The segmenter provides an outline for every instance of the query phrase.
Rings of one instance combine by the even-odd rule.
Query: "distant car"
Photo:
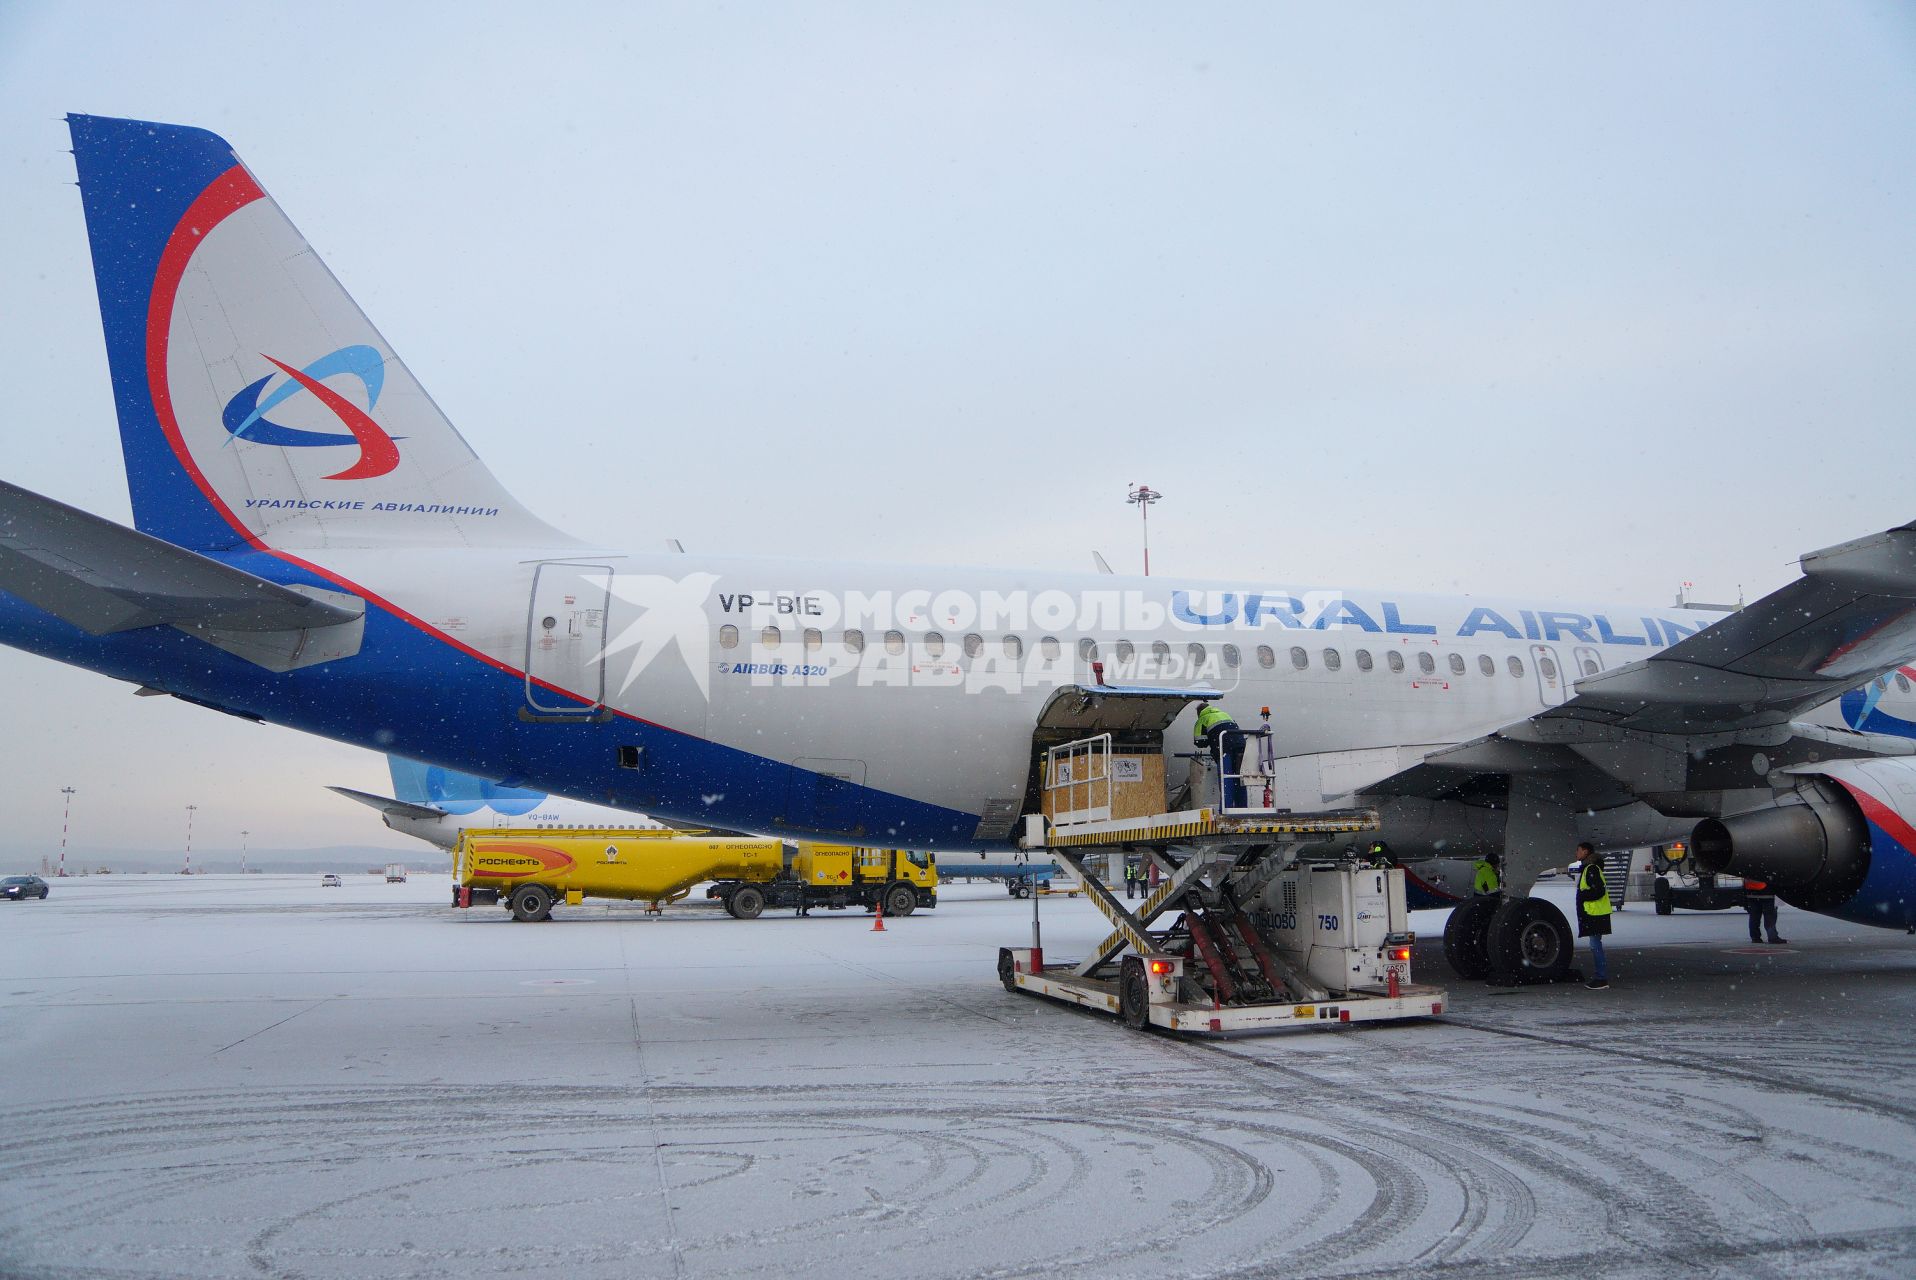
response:
[[[329,873],[322,876],[321,883],[322,887],[342,887],[342,880],[340,876],[336,874]]]
[[[46,882],[36,875],[6,877],[0,881],[0,896],[16,900],[33,898],[46,899],[50,890]]]

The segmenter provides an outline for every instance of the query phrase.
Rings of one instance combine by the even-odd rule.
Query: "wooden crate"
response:
[[[1108,758],[1111,775],[1111,815],[1114,819],[1143,817],[1163,812],[1166,800],[1164,758],[1161,754],[1114,754]],[[1087,803],[1084,789],[1072,791],[1046,789],[1043,794],[1043,812],[1047,820],[1055,821],[1058,805],[1082,807]],[[1103,788],[1101,782],[1093,788],[1098,799],[1102,800]]]

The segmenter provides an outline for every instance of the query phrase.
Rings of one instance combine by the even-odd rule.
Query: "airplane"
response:
[[[662,825],[640,814],[550,796],[538,790],[504,786],[490,780],[395,755],[387,755],[394,793],[391,798],[336,785],[327,789],[379,811],[387,828],[451,851],[463,831],[470,829],[526,828],[657,829]]]
[[[519,506],[474,453],[224,140],[189,126],[69,115],[136,526],[131,529],[0,482],[0,641],[218,710],[666,821],[959,853],[1009,849],[1039,789],[1035,761],[1077,710],[1112,716],[1170,690],[1180,710],[1160,726],[1167,761],[1189,753],[1194,707],[1217,700],[1244,724],[1268,706],[1277,802],[1300,812],[1366,806],[1400,863],[1502,850],[1507,894],[1495,913],[1452,911],[1459,971],[1505,957],[1520,981],[1553,977],[1571,946],[1561,912],[1526,889],[1581,839],[1606,849],[1687,839],[1707,869],[1770,879],[1792,905],[1864,924],[1916,930],[1916,707],[1905,666],[1916,659],[1916,522],[1804,555],[1799,579],[1737,611],[1308,588],[1288,584],[617,551],[576,541]]]

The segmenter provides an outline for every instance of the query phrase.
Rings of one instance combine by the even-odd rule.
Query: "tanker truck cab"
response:
[[[843,844],[804,842],[786,847],[784,871],[769,879],[722,880],[708,888],[706,896],[718,899],[733,916],[753,919],[767,907],[792,908],[805,915],[814,907],[836,910],[856,906],[895,917],[936,906],[937,867],[933,855],[911,850],[865,848]]]

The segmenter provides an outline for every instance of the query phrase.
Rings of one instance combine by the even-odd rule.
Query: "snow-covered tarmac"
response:
[[[1743,916],[1623,914],[1611,953],[1615,987],[1499,990],[1451,980],[1437,945],[1442,916],[1418,916],[1417,977],[1451,984],[1452,1014],[1439,1021],[1203,1043],[1139,1034],[1099,1017],[1005,993],[994,978],[996,948],[1028,940],[1031,910],[993,886],[948,885],[937,908],[873,932],[862,913],[737,922],[701,902],[652,920],[625,906],[562,909],[553,924],[513,925],[500,910],[451,911],[443,875],[394,886],[361,873],[328,890],[313,876],[100,877],[57,882],[47,903],[0,904],[0,1058],[8,1088],[0,1157],[0,1274],[8,1277],[823,1276],[1562,1275],[1909,1276],[1916,1268],[1916,940],[1783,910],[1788,947],[1747,948]],[[1042,904],[1046,953],[1076,955],[1105,929],[1081,898]]]

